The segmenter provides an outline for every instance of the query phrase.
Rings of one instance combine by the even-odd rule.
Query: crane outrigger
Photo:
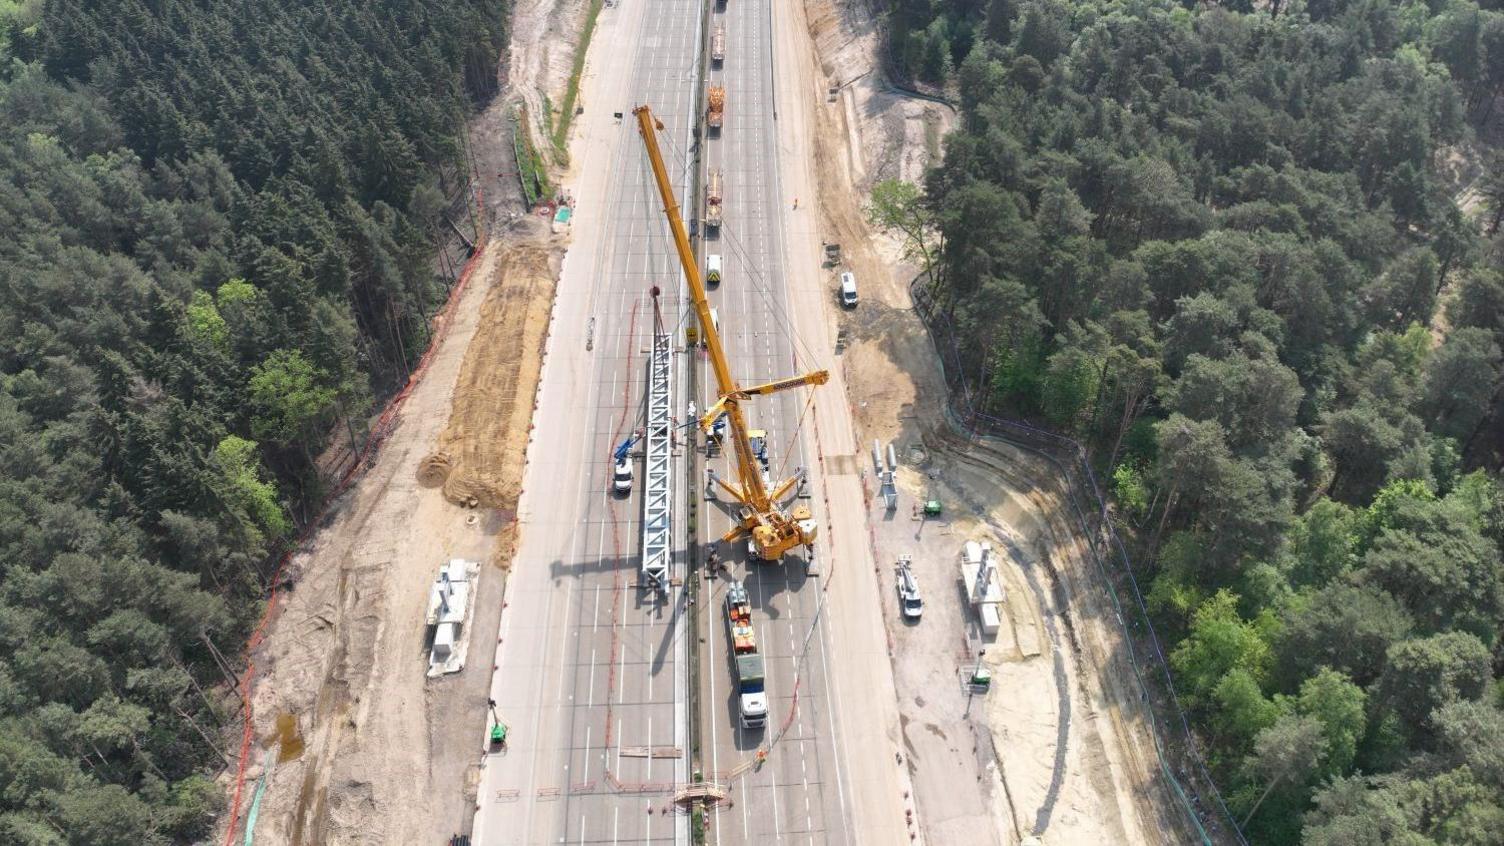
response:
[[[634,110],[672,234],[717,381],[718,399],[697,421],[702,432],[708,431],[723,412],[729,421],[735,451],[738,479],[735,485],[717,477],[716,482],[741,505],[736,514],[738,521],[721,539],[728,543],[749,535],[755,555],[765,561],[777,561],[794,546],[812,546],[818,528],[808,508],[802,505],[786,510],[780,503],[794,490],[802,476],[802,471],[767,488],[751,444],[741,404],[745,400],[799,387],[825,385],[829,372],[821,370],[748,388],[739,387],[730,370],[699,272],[659,148],[656,133],[661,127],[645,104]]]

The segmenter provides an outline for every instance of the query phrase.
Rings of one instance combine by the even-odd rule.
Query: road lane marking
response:
[[[595,678],[596,656],[596,648],[592,646],[589,674],[589,680],[587,700],[587,707],[593,708],[593,695]]]
[[[562,651],[559,663],[560,669],[559,693],[556,699],[556,712],[563,707],[564,701],[564,685],[568,674],[563,671]],[[569,609],[572,604],[572,597],[574,586],[574,581],[569,581],[566,591],[566,597],[564,609],[564,629],[568,629],[568,615]],[[562,649],[562,640],[560,643]]]
[[[749,819],[749,812],[750,804],[748,800],[747,789],[747,784],[750,780],[749,776],[740,779],[742,790],[742,809],[744,840],[750,840]]]
[[[610,277],[615,287],[625,280],[634,280],[647,277],[648,273],[637,274],[637,256],[620,244],[624,229],[631,227],[634,231],[639,229],[643,219],[623,213],[625,204],[636,198],[629,192],[621,189],[631,170],[620,166],[617,161],[626,151],[621,141],[629,137],[624,130],[612,149],[613,155],[607,162],[609,176],[605,178],[612,184],[616,208],[609,219],[614,230],[614,239],[604,236],[600,239],[603,248],[597,253],[602,258],[610,257],[615,264]],[[634,53],[629,77],[632,89],[641,90],[643,85],[637,80],[647,79],[648,89],[656,94],[661,90],[676,92],[675,103],[682,103],[687,93],[687,85],[669,85],[664,82],[671,79],[666,72],[673,69],[670,62],[664,60],[676,55],[688,55],[684,50],[676,54],[672,51],[666,56],[661,52],[650,52],[640,47]],[[562,627],[544,626],[548,631],[569,631],[577,638],[582,626],[581,615],[573,612],[582,611],[583,601],[580,606],[574,606],[573,593],[575,588],[584,586],[583,574],[585,570],[581,569],[576,577],[567,585]],[[574,502],[583,502],[583,506],[578,513],[586,518],[595,502],[592,495],[595,489],[587,487],[600,479],[592,472],[580,474]],[[595,444],[609,436],[609,429],[601,426],[599,419],[581,427],[582,443]],[[606,366],[620,368],[628,356],[592,356],[591,368],[598,373],[600,368]],[[669,27],[677,26],[681,36],[673,40],[679,43],[687,43],[686,32],[690,19],[686,13],[670,18]],[[609,412],[609,404],[602,406],[597,399],[596,407],[599,417]],[[574,561],[582,563],[579,554],[582,539],[576,538]],[[601,460],[598,456],[588,456],[587,466],[596,465]],[[613,395],[619,382],[620,373],[613,372]],[[567,642],[562,638],[556,638],[556,648],[567,648]],[[605,563],[597,559],[595,567],[587,568],[592,572],[605,567],[600,566]],[[593,378],[585,384],[595,385],[597,389],[604,386]],[[686,122],[679,118],[675,123],[684,125],[686,133],[691,129]],[[561,674],[561,688],[572,680]],[[584,818],[582,814],[581,840],[585,840]],[[594,734],[587,731],[587,751]],[[603,749],[603,760],[609,760],[609,750]],[[554,664],[563,672],[564,660]],[[590,291],[592,295],[602,289],[591,286]],[[593,629],[598,627],[598,617],[593,622]],[[660,250],[653,258],[662,258]],[[528,807],[530,821],[533,808]],[[615,443],[607,443],[606,448],[612,447]],[[619,291],[625,301],[625,291]],[[592,685],[594,680],[594,668],[592,667]],[[573,681],[577,684],[577,677],[572,674]],[[640,15],[635,22],[641,25]],[[619,820],[619,807],[615,813]],[[550,602],[552,608],[559,607]],[[623,268],[622,261],[628,266]],[[622,726],[618,720],[618,729]],[[597,594],[600,588],[596,585]],[[621,695],[624,699],[624,690]]]
[[[827,687],[826,703],[831,737],[831,752],[836,771],[836,780],[843,819],[847,809],[847,799],[844,789],[846,777],[844,760],[841,754],[840,743],[840,731],[836,722],[837,705],[841,696],[838,682],[829,665],[829,653],[831,648],[826,643],[834,640],[833,629],[822,622],[820,643],[821,663]],[[850,843],[849,827],[844,825],[840,828],[843,834],[843,841]]]
[[[645,828],[645,841],[650,843],[652,839],[651,830],[651,825],[652,819],[650,813],[647,818],[647,825]],[[651,716],[649,716],[648,723],[648,742],[651,747],[651,743],[652,731],[651,733],[652,721]],[[652,760],[651,756],[647,759],[648,773],[649,778],[643,781],[649,781],[651,775],[653,758]],[[651,810],[651,803],[648,808]]]
[[[617,687],[617,704],[622,704],[624,700],[625,678],[624,666],[626,649],[625,637],[617,636],[618,648],[618,677],[623,679],[623,683]],[[617,615],[615,626],[619,629],[625,628],[626,598],[626,592],[621,590],[622,602],[622,608],[621,613]],[[619,746],[620,735],[618,731],[618,744]]]
[[[716,693],[716,678],[719,667],[715,658],[716,652],[717,633],[711,621],[713,615],[706,613],[707,638],[708,672],[710,695],[708,701],[712,709],[718,712],[719,708]],[[710,722],[712,743],[711,744],[711,771],[716,774],[712,779],[717,778],[720,771],[718,760],[719,749],[718,732],[719,719],[711,715]],[[707,601],[703,607],[707,609],[714,607],[711,601],[714,594],[715,580],[708,582]],[[720,843],[720,826],[717,824],[715,831],[716,843]]]
[[[773,818],[775,833],[775,840],[781,843],[782,837],[779,816],[778,787],[776,776],[776,766],[769,766],[768,769],[770,781],[770,792],[772,797],[773,809]]]

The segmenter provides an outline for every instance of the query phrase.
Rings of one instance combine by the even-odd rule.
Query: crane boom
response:
[[[807,385],[816,386],[825,384],[828,380],[828,372],[823,370],[747,388],[742,388],[727,397],[738,399],[746,399],[753,396],[766,395]],[[709,431],[716,421],[725,411],[725,396],[713,405],[700,417],[698,424],[703,431]]]
[[[824,385],[828,380],[828,374],[825,370],[788,378],[765,384],[747,388],[741,390],[742,396],[766,395],[807,385]]]
[[[829,379],[824,370],[743,390],[738,386],[731,372],[720,335],[711,314],[707,293],[699,272],[658,145],[656,130],[661,128],[647,105],[633,109],[672,233],[678,257],[689,286],[692,302],[707,346],[718,389],[717,411],[704,417],[711,421],[723,409],[728,419],[737,462],[738,486],[721,485],[744,505],[738,515],[740,522],[723,537],[727,542],[748,534],[759,557],[773,562],[795,546],[812,544],[817,529],[807,508],[800,506],[787,513],[778,505],[778,498],[793,487],[794,478],[778,483],[770,494],[752,448],[740,403],[754,394],[762,395],[807,384],[822,385]]]

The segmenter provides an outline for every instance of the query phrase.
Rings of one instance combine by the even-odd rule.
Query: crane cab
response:
[[[765,430],[759,429],[752,429],[747,432],[749,444],[754,455],[762,465],[765,472],[768,466],[767,449],[767,435]]]

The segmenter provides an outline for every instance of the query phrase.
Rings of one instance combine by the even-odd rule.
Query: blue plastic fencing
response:
[[[1146,704],[1165,788],[1183,806],[1203,843],[1233,843],[1248,846],[1245,838],[1206,767],[1199,744],[1180,703],[1161,642],[1151,622],[1131,560],[1109,516],[1108,507],[1084,446],[1070,437],[1021,421],[1001,418],[975,410],[973,387],[964,375],[963,362],[948,315],[936,307],[922,277],[910,285],[913,303],[937,350],[951,396],[945,415],[952,426],[972,439],[994,438],[1044,457],[1060,470],[1064,492],[1089,544],[1091,556],[1117,614],[1139,691]],[[1125,606],[1122,594],[1130,595]]]

